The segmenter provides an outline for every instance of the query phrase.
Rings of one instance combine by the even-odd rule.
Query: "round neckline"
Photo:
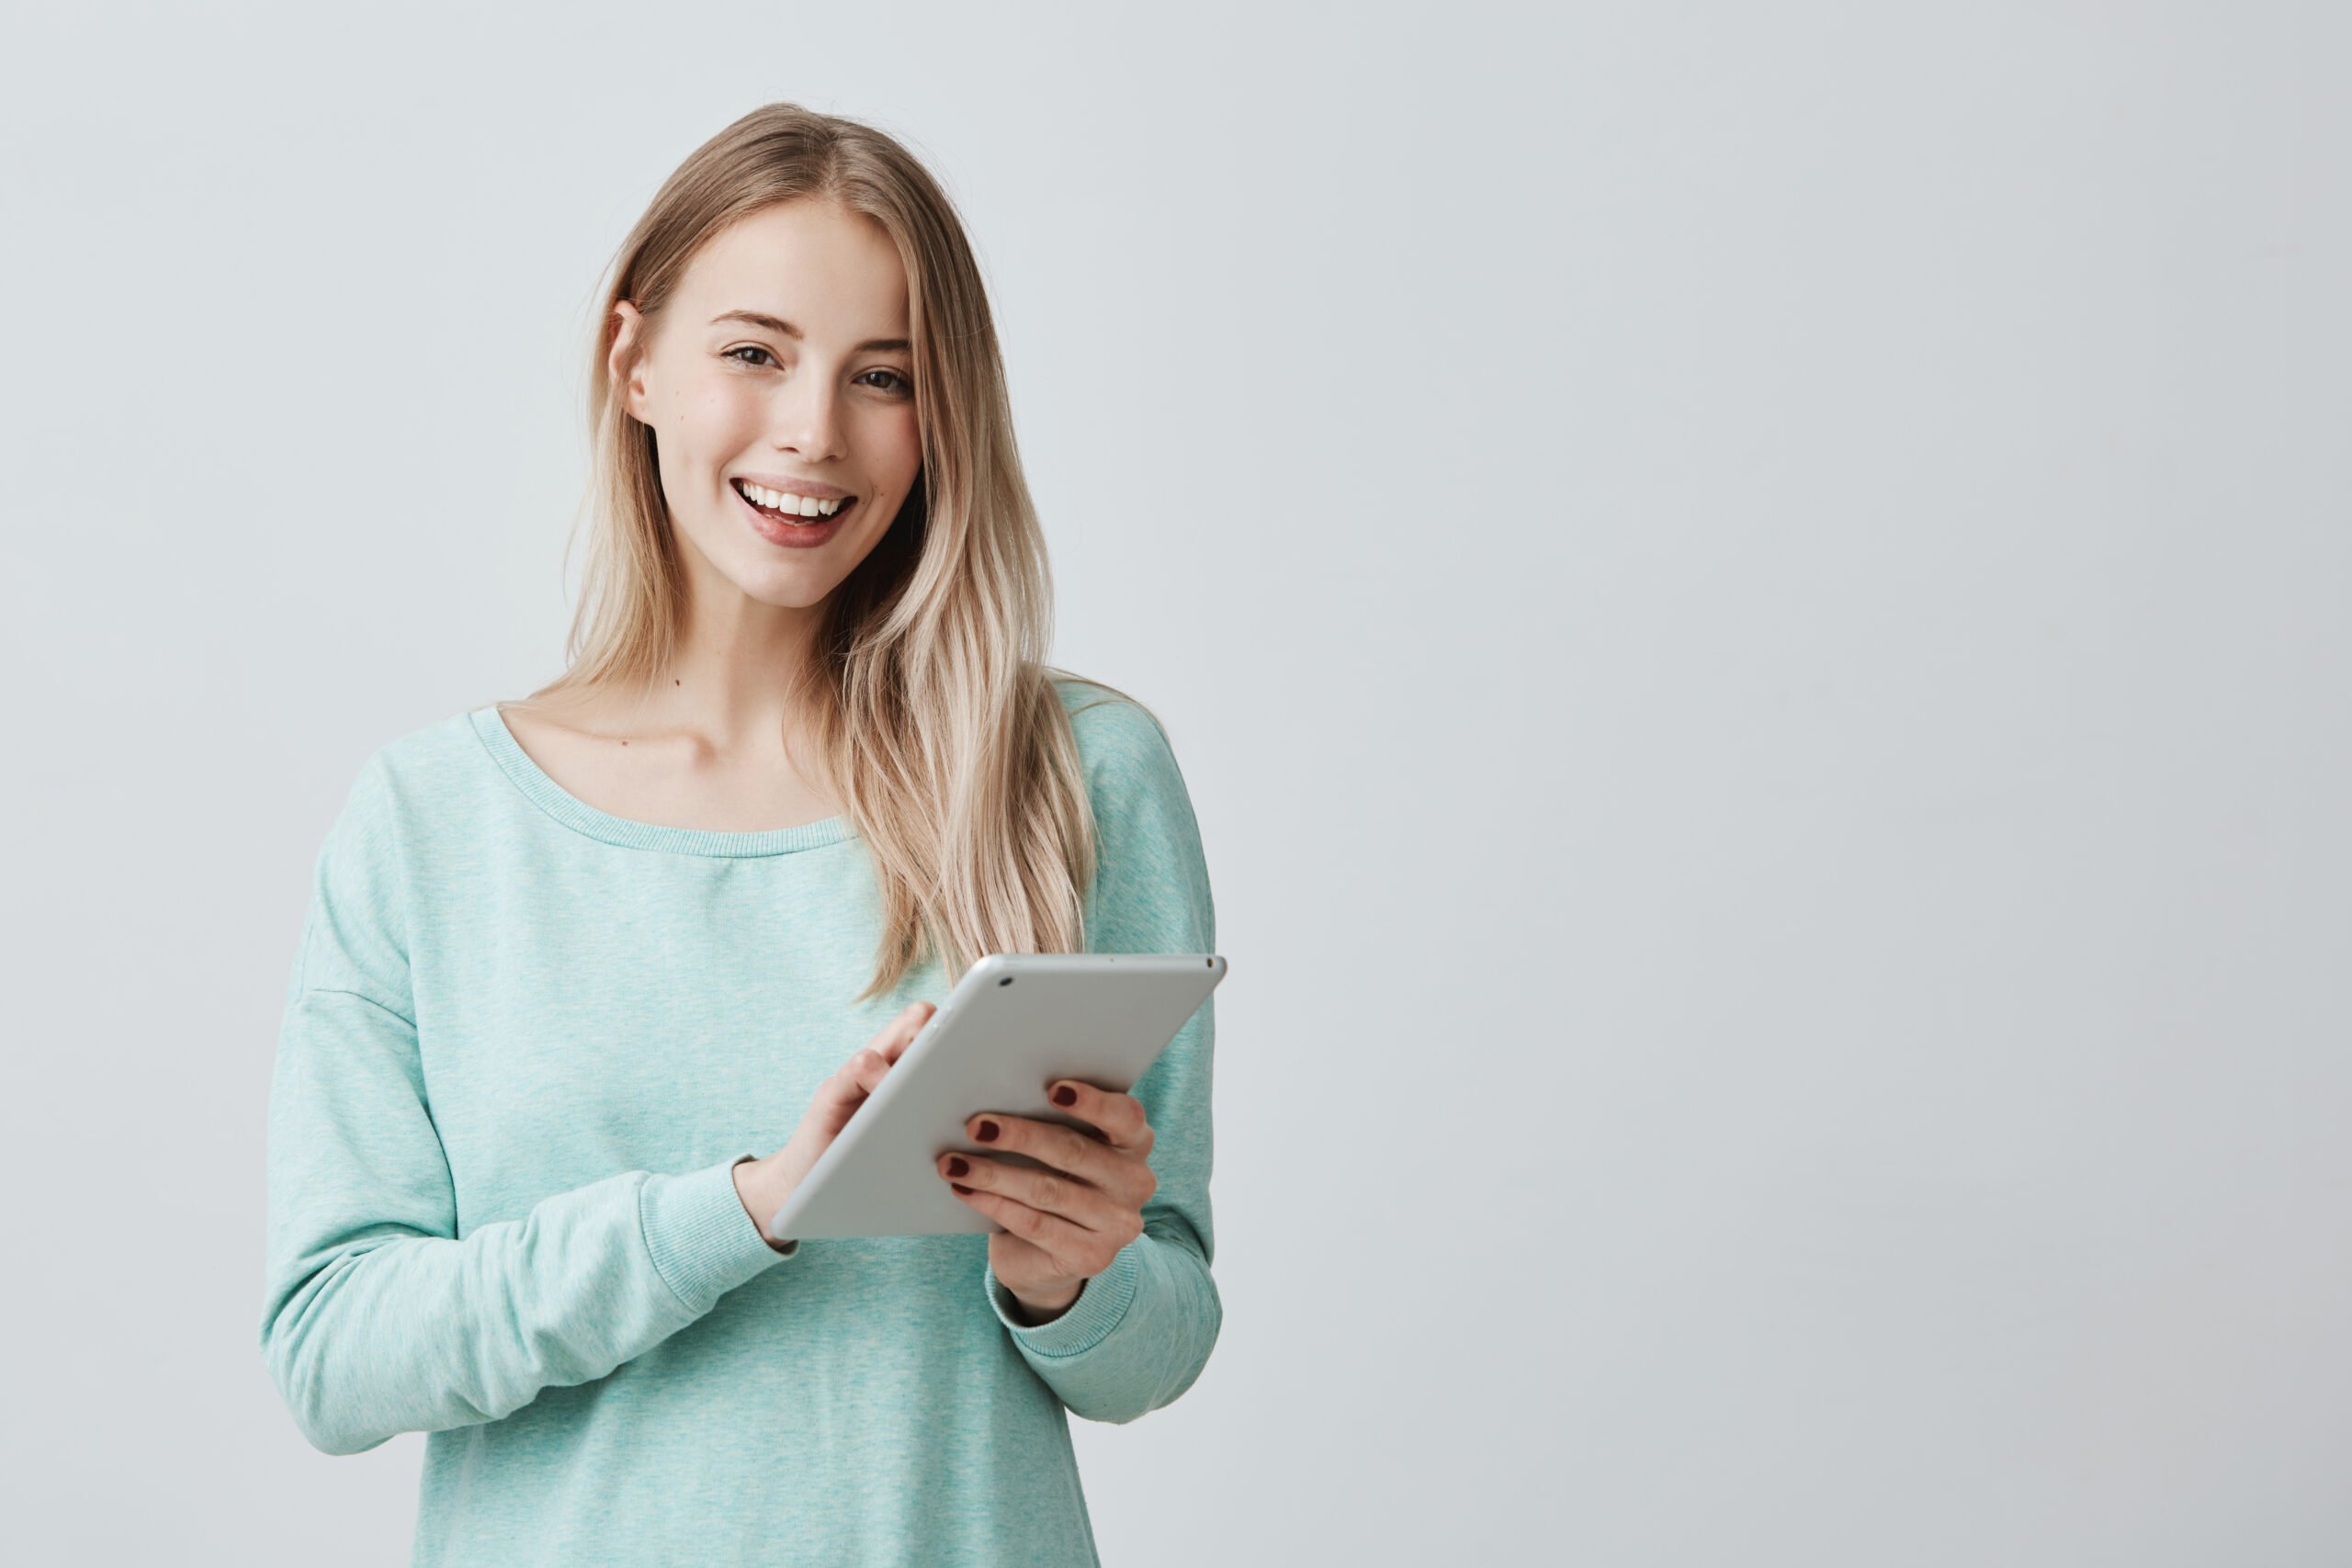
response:
[[[470,711],[473,727],[492,759],[529,800],[563,825],[601,841],[628,848],[720,857],[766,856],[826,846],[857,835],[847,815],[840,815],[800,825],[763,830],[714,830],[647,823],[609,814],[574,796],[540,768],[515,739],[495,702]]]

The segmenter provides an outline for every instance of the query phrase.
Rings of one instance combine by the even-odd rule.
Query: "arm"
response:
[[[1129,1092],[1143,1103],[1156,1137],[1148,1162],[1159,1186],[1144,1208],[1145,1230],[1058,1314],[1036,1325],[988,1269],[984,1284],[991,1306],[1028,1363],[1074,1413],[1092,1420],[1125,1423],[1172,1402],[1198,1380],[1222,1326],[1222,1305],[1210,1269],[1215,1248],[1209,1196],[1214,996],[1202,1005]],[[1168,740],[1149,716],[1130,704],[1114,703],[1072,713],[1088,755],[1090,797],[1098,825],[1098,865],[1087,897],[1089,952],[1215,952],[1214,909],[1204,854],[1187,791]]]
[[[724,1293],[783,1258],[761,1235],[735,1190],[731,1161],[683,1175],[627,1171],[544,1199],[520,1219],[481,1224],[458,1240],[454,1187],[424,1094],[406,972],[406,941],[388,789],[372,763],[322,850],[280,1032],[268,1111],[266,1292],[259,1341],[266,1367],[307,1440],[331,1455],[364,1452],[399,1433],[497,1421],[550,1388],[599,1378],[707,1313]]]

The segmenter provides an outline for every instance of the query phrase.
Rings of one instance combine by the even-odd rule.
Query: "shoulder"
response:
[[[483,744],[472,709],[463,709],[381,742],[365,756],[354,772],[328,838],[330,847],[340,846],[345,855],[363,851],[379,861],[466,820],[471,807],[470,795],[482,787],[485,777]]]
[[[1097,861],[1088,900],[1089,951],[1203,953],[1212,950],[1215,938],[1213,905],[1199,825],[1168,729],[1142,703],[1094,682],[1056,677],[1069,718],[1085,777],[1096,835]]]
[[[410,1017],[406,964],[413,927],[424,911],[414,906],[417,894],[453,883],[446,873],[450,857],[468,853],[468,840],[487,781],[496,783],[496,770],[486,760],[472,709],[465,709],[395,736],[367,753],[351,774],[340,806],[319,844],[312,865],[312,909],[297,977],[310,987],[356,991]]]
[[[1092,789],[1131,792],[1139,787],[1183,795],[1183,783],[1170,734],[1159,717],[1141,703],[1113,688],[1080,677],[1057,675],[1053,680],[1068,714],[1081,762]]]
[[[461,712],[386,740],[367,754],[352,774],[341,805],[319,845],[312,866],[311,906],[295,973],[296,988],[350,991],[371,999],[406,1020],[414,1016],[408,970],[418,844],[455,817],[450,789],[467,786],[462,745],[479,746],[469,712]]]

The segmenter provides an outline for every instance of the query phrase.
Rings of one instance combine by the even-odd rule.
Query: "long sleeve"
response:
[[[1148,1162],[1159,1186],[1143,1209],[1144,1231],[1058,1316],[1043,1325],[1024,1325],[1013,1314],[1016,1304],[989,1268],[984,1277],[989,1301],[1026,1361],[1074,1413],[1089,1419],[1123,1424],[1173,1402],[1199,1378],[1222,1326],[1222,1304],[1210,1268],[1215,1249],[1210,1201],[1214,996],[1204,1002],[1130,1091],[1142,1102],[1156,1136]],[[1151,716],[1129,702],[1110,700],[1073,710],[1098,830],[1098,864],[1087,898],[1089,952],[1207,953],[1215,951],[1214,909],[1204,856],[1188,793],[1169,740]]]
[[[723,1294],[787,1256],[767,1245],[734,1191],[730,1161],[679,1175],[630,1169],[543,1199],[520,1218],[477,1224],[459,1239],[456,1191],[425,1090],[409,975],[398,828],[390,781],[372,758],[322,849],[283,1015],[268,1109],[266,1286],[259,1344],[269,1373],[308,1441],[331,1455],[362,1452],[401,1432],[438,1430],[501,1419],[550,1388],[600,1378],[709,1312]]]

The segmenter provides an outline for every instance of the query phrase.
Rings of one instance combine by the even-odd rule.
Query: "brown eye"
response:
[[[738,355],[749,353],[766,356],[773,364],[773,358],[764,348],[754,345],[740,345],[739,347],[728,350],[722,354],[722,357],[733,358]],[[751,361],[737,359],[736,363],[750,365]],[[751,367],[763,367],[756,365]]]

